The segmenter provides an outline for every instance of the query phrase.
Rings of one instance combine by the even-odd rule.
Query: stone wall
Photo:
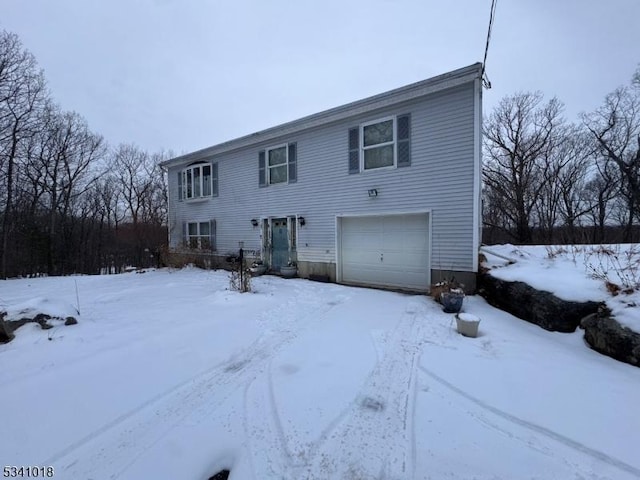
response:
[[[622,325],[609,316],[608,312],[604,308],[600,312],[589,315],[583,319],[580,326],[585,330],[584,337],[586,341],[594,350],[623,362],[640,367],[640,334]]]
[[[560,299],[551,293],[537,290],[525,283],[500,280],[485,272],[478,276],[478,291],[490,304],[524,320],[538,325],[548,330],[563,332],[574,332],[578,326],[584,330],[584,338],[588,345],[596,351],[620,361],[640,367],[640,334],[623,326],[610,316],[610,312],[604,303],[592,302],[573,302]]]
[[[597,302],[578,302],[562,300],[549,292],[537,290],[525,283],[500,280],[487,273],[478,274],[478,291],[490,304],[524,320],[538,325],[546,330],[562,332],[574,332],[579,325],[581,320],[588,315],[597,312],[601,304]]]

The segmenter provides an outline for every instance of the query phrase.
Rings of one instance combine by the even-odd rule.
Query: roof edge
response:
[[[163,161],[159,165],[166,167],[191,161],[201,160],[215,155],[224,153],[289,134],[330,123],[388,106],[417,98],[473,81],[481,75],[482,63],[478,62],[471,65],[382,93],[310,115],[215,145]]]

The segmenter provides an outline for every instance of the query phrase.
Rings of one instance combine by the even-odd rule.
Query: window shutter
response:
[[[218,163],[214,163],[211,165],[212,185],[212,196],[218,196]]]
[[[349,174],[355,174],[360,172],[360,150],[359,127],[355,127],[350,129],[349,130]]]
[[[216,220],[211,218],[210,223],[210,246],[211,250],[216,251]]]
[[[397,117],[397,152],[398,156],[397,163],[397,167],[406,167],[411,165],[411,160],[410,137],[411,135],[410,114],[406,114]]]
[[[297,182],[297,145],[295,142],[288,145],[288,182],[293,183]]]
[[[183,171],[179,171],[177,172],[178,176],[178,200],[182,200],[183,199],[183,195],[182,176]]]
[[[259,152],[259,187],[265,187],[267,186],[266,181],[265,158],[265,151],[263,150]]]

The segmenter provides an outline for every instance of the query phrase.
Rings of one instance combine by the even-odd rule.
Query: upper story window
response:
[[[411,135],[411,122],[410,113],[397,116],[388,117],[364,123],[356,127],[350,128],[348,134],[348,145],[349,149],[348,164],[350,174],[359,173],[366,170],[371,170],[388,167],[405,167],[411,165],[411,151],[410,147]]]
[[[284,183],[288,182],[288,164],[287,145],[275,147],[267,150],[268,170],[267,175],[269,184]]]
[[[297,182],[297,143],[294,142],[271,147],[259,152],[259,187],[265,187],[271,185],[293,183]]]
[[[217,163],[213,164],[209,163],[200,163],[191,165],[179,172],[179,199],[196,199],[217,196],[217,186],[218,182],[217,175]]]
[[[365,124],[361,126],[361,132],[363,157],[363,170],[393,166],[395,165],[395,117],[381,121]]]

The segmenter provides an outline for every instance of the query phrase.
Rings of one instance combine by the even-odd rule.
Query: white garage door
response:
[[[340,218],[340,238],[342,282],[366,285],[392,287],[425,291],[429,287],[430,273],[428,230],[428,214],[401,215],[346,217]]]

